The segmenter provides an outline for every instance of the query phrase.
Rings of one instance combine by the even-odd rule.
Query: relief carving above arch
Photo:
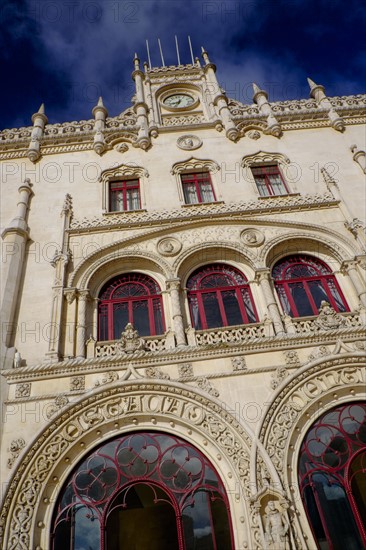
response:
[[[99,442],[118,434],[144,429],[163,430],[179,434],[198,447],[213,463],[233,487],[229,494],[231,500],[233,519],[239,524],[238,514],[245,517],[246,531],[239,534],[251,538],[249,513],[244,504],[250,497],[249,469],[250,451],[253,435],[216,401],[210,399],[199,390],[189,390],[181,384],[152,380],[139,380],[138,383],[116,381],[112,387],[102,390],[96,389],[94,395],[70,405],[58,415],[29,447],[9,485],[0,517],[0,525],[5,535],[4,546],[8,550],[27,550],[38,547],[46,548],[49,533],[43,527],[49,523],[52,513],[54,500],[73,466]],[[252,530],[256,531],[259,527],[252,524]],[[251,548],[251,540],[246,542]]]

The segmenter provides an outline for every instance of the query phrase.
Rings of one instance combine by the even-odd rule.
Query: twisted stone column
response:
[[[269,316],[272,320],[274,326],[275,334],[284,334],[284,329],[282,321],[280,312],[275,298],[273,289],[270,281],[271,279],[270,273],[269,269],[259,269],[256,274],[256,280],[259,285],[267,307]]]
[[[183,346],[187,345],[186,338],[183,321],[183,317],[181,308],[180,297],[180,279],[178,278],[166,280],[167,289],[170,295],[173,321],[175,334],[176,336],[177,346]]]
[[[86,333],[86,312],[87,302],[90,297],[88,290],[80,290],[78,297],[78,311],[77,334],[77,340],[76,353],[77,357],[81,358],[85,358],[86,350],[85,351]]]

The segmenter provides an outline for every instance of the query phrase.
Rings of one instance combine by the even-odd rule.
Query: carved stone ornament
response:
[[[12,440],[10,444],[9,451],[11,455],[7,462],[7,464],[8,468],[12,468],[13,464],[18,457],[20,453],[20,452],[25,446],[25,442],[23,438],[19,438]]]
[[[257,229],[252,228],[248,228],[242,231],[240,236],[242,241],[244,242],[246,246],[252,247],[256,247],[261,246],[264,242],[265,238],[262,232]]]
[[[206,377],[197,377],[196,380],[197,386],[211,395],[215,397],[219,397],[219,393],[213,385],[208,381]]]
[[[164,256],[173,256],[177,255],[180,251],[182,247],[182,245],[179,240],[176,239],[171,237],[167,237],[160,240],[157,244],[157,249],[160,254]]]
[[[243,357],[235,357],[231,359],[233,370],[234,371],[239,371],[246,370],[247,366],[246,367],[246,362],[245,357],[241,356]]]
[[[257,130],[250,130],[244,134],[251,139],[256,140],[260,138],[261,136],[260,132]]]
[[[194,377],[194,375],[192,363],[184,363],[179,365],[178,366],[179,378],[184,381],[184,380],[189,379]]]
[[[148,367],[145,371],[145,373],[148,378],[163,379],[169,380],[170,378],[170,376],[162,371],[160,368],[156,367]]]
[[[115,150],[121,153],[128,151],[128,145],[125,143],[119,143],[114,146],[114,148]]]
[[[132,324],[128,323],[125,328],[125,331],[122,332],[121,337],[119,344],[119,349],[127,353],[132,353],[138,350],[146,350],[146,343],[144,339],[140,337],[137,330],[135,330]]]
[[[31,392],[31,383],[22,383],[16,385],[15,396],[16,398],[20,398],[29,397]]]
[[[22,365],[22,358],[20,352],[17,350],[16,350],[14,355],[14,359],[13,366],[15,368],[20,368]]]
[[[71,378],[70,379],[70,391],[83,391],[85,388],[85,376],[75,376]]]
[[[284,352],[285,360],[287,366],[290,367],[300,367],[301,365],[300,359],[299,359],[297,351],[293,350],[289,350],[289,351]]]
[[[202,146],[202,141],[198,136],[186,134],[177,139],[177,145],[180,149],[187,150],[193,150],[197,149]]]
[[[119,379],[119,376],[117,372],[112,372],[104,372],[102,379],[95,382],[95,387],[96,387],[108,384],[113,382]]]
[[[323,300],[321,303],[319,310],[319,314],[317,318],[314,323],[322,329],[330,330],[339,328],[346,325],[347,323],[346,319],[336,312],[333,308],[328,302]]]
[[[47,409],[47,410],[46,414],[49,419],[53,416],[65,406],[69,403],[69,398],[64,395],[60,395],[58,396],[57,396],[53,404],[50,405]]]
[[[270,384],[272,389],[276,389],[286,377],[287,375],[287,371],[285,367],[278,367],[275,372],[271,376],[271,384]]]

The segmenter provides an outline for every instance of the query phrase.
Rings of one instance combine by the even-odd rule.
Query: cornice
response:
[[[229,214],[238,215],[243,213],[258,214],[279,213],[298,210],[307,210],[315,208],[324,208],[337,206],[339,202],[329,193],[324,194],[271,197],[264,201],[256,200],[241,202],[196,205],[192,208],[187,208],[167,210],[157,210],[145,212],[128,212],[127,215],[123,213],[99,217],[76,219],[72,220],[69,231],[71,233],[87,230],[94,230],[106,228],[115,228],[139,226],[153,222],[168,223],[174,221],[210,218],[224,216]]]
[[[90,374],[96,374],[128,367],[143,368],[207,360],[214,358],[229,358],[244,354],[247,355],[268,353],[305,348],[310,348],[314,346],[336,344],[339,339],[346,343],[365,340],[366,332],[363,327],[350,327],[331,330],[322,330],[315,334],[306,333],[298,335],[288,334],[262,338],[251,338],[240,344],[212,344],[201,346],[188,346],[160,351],[140,351],[108,358],[104,357],[85,359],[75,358],[62,361],[58,363],[44,362],[31,366],[9,369],[1,372],[9,384],[13,383]],[[254,373],[254,370],[248,369],[248,374]],[[255,369],[256,373],[263,369]]]

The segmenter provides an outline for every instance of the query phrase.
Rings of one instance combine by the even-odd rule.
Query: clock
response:
[[[193,105],[196,101],[193,97],[187,94],[174,94],[165,98],[163,102],[164,105],[170,108],[174,108],[179,109],[189,107]]]

